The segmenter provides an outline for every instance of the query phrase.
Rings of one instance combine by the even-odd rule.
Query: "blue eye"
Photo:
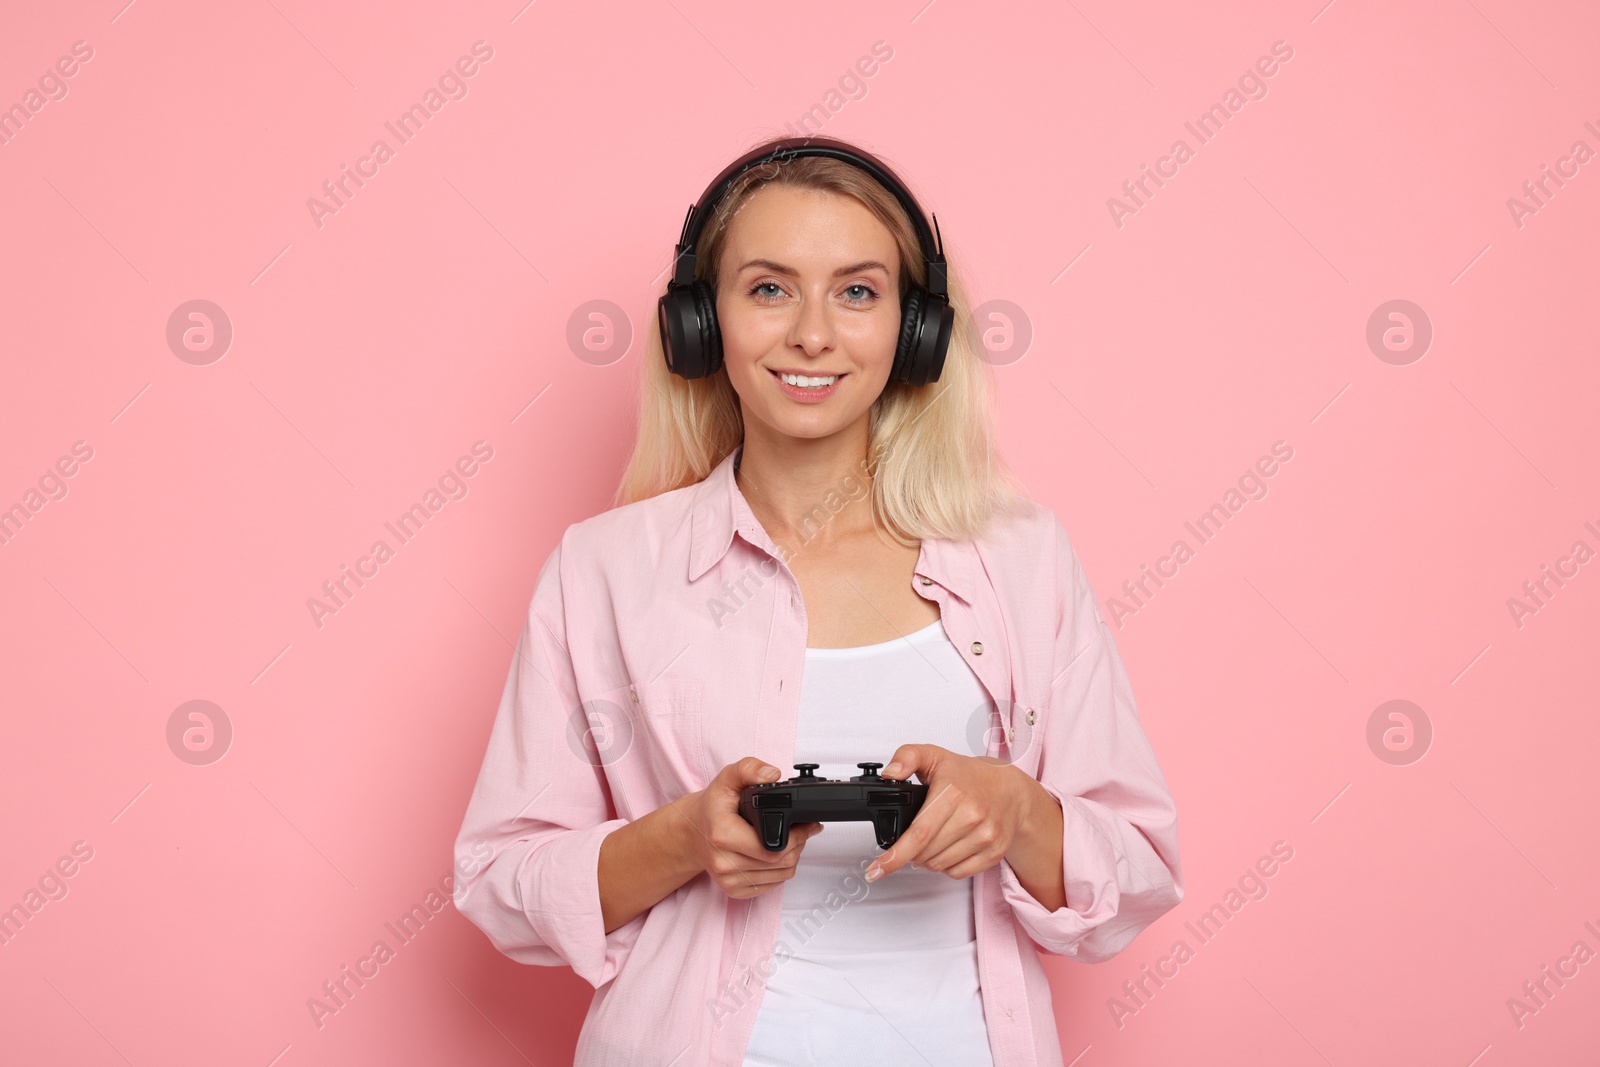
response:
[[[747,294],[767,302],[775,302],[787,296],[780,284],[772,281],[762,281],[754,284],[747,290]],[[878,299],[879,293],[871,286],[864,283],[854,283],[844,290],[845,301],[855,304],[867,303]]]

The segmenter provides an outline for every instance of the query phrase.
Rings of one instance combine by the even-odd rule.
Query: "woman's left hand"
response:
[[[996,865],[1010,850],[1020,828],[1025,825],[1042,787],[1023,771],[996,758],[961,755],[935,745],[911,744],[899,747],[881,776],[903,780],[916,773],[929,790],[921,810],[899,840],[867,869],[868,881],[896,871],[908,862],[961,880]]]

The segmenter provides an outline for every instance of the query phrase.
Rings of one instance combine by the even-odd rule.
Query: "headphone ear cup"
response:
[[[921,288],[913,288],[908,293],[903,308],[900,334],[892,378],[918,387],[938,380],[947,354],[953,325],[953,309],[946,298],[934,295]]]
[[[683,287],[671,285],[658,301],[658,328],[664,360],[670,372],[684,378],[696,378],[701,360],[698,328],[694,322],[695,312],[692,294]]]
[[[672,285],[658,302],[658,321],[664,357],[670,371],[686,379],[703,378],[715,372],[722,365],[720,333],[715,316],[714,300],[707,285],[701,280],[687,286]]]
[[[910,382],[910,372],[914,359],[917,338],[921,330],[922,308],[925,291],[919,288],[910,288],[902,305],[902,320],[890,380],[901,382]]]
[[[924,321],[920,347],[910,371],[912,384],[920,386],[939,380],[947,356],[953,328],[954,310],[947,298],[928,294],[925,298],[922,314]]]
[[[695,300],[700,332],[704,371],[702,377],[711,375],[721,368],[723,361],[723,351],[715,305],[715,296],[710,287],[704,280],[696,280],[692,287]]]

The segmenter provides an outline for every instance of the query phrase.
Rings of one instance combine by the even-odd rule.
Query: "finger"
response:
[[[744,872],[747,877],[731,884],[736,886],[743,884],[756,887],[777,885],[787,881],[792,877],[792,869],[782,869],[770,871],[750,871]]]
[[[769,851],[759,838],[754,828],[735,811],[719,815],[714,826],[713,837],[718,847],[725,851],[741,856],[757,865],[764,865],[797,855],[808,840],[821,830],[822,823],[812,822],[791,825],[787,844],[783,850]]]
[[[890,849],[874,860],[867,870],[868,881],[874,881],[884,875],[891,874],[919,855],[930,840],[940,832],[953,813],[953,806],[945,802],[935,802],[931,799],[922,807],[905,832]]]
[[[996,853],[992,850],[981,850],[945,869],[942,873],[951,878],[956,879],[968,878],[997,865],[1004,859],[1004,853]]]
[[[916,854],[910,856],[908,862],[913,862],[924,869],[939,869],[936,865],[939,856],[969,840],[973,834],[974,824],[961,813],[957,812],[945,821],[937,833],[932,836]]]
[[[722,792],[732,794],[736,804],[738,795],[744,788],[750,785],[769,783],[778,780],[782,774],[778,768],[757,757],[747,756],[732,764],[726,765],[711,783]]]
[[[792,866],[799,858],[809,840],[822,831],[823,824],[818,821],[790,825],[787,843],[783,849],[775,852],[766,850],[757,838],[755,855],[765,865],[770,863],[781,866]],[[750,837],[755,838],[753,829]]]
[[[790,825],[788,842],[784,850],[778,853],[763,853],[770,857],[781,857],[788,863],[796,862],[808,842],[823,831],[823,825],[820,821]]]
[[[767,784],[779,780],[781,773],[778,768],[757,757],[749,756],[722,768],[705,790],[705,799],[708,810],[721,814],[730,814],[736,817],[743,790],[750,785]]]
[[[985,854],[993,844],[973,834],[969,833],[944,849],[936,851],[929,859],[918,861],[923,868],[940,873],[951,874],[954,878],[953,870],[968,860]]]
[[[731,809],[721,810],[711,803],[716,791],[708,786],[707,804],[712,806],[706,827],[702,828],[696,820],[683,816],[703,842],[708,852],[736,870],[741,862],[763,863],[769,861],[772,854],[765,851],[749,825],[737,813],[737,799]],[[720,778],[736,765],[730,765],[717,775]]]
[[[782,852],[769,852],[758,846],[759,856],[747,856],[723,850],[727,875],[740,872],[748,873],[751,883],[759,883],[765,875],[775,872],[786,878],[794,871],[806,843],[823,829],[821,823],[806,823],[792,828],[789,845]]]
[[[881,772],[882,777],[903,780],[909,779],[912,774],[923,769],[922,746],[914,744],[905,744],[896,749],[889,762]]]
[[[710,866],[713,877],[720,879],[736,878],[749,885],[756,884],[743,869],[748,865],[761,863],[760,859],[746,854],[735,848],[724,847],[707,835],[703,839],[714,858]]]
[[[722,830],[714,834],[712,841],[714,847],[724,854],[735,857],[744,865],[759,867],[774,862],[775,858],[783,855],[788,850],[770,851],[764,846],[753,828],[736,814],[730,818],[738,823],[726,822]],[[794,846],[796,835],[791,831],[789,846]]]
[[[933,824],[942,823],[961,796],[959,792],[951,793],[949,785],[929,794],[910,826],[893,848],[868,868],[869,882],[896,870],[922,853],[938,826]],[[896,751],[890,766],[884,769],[883,776],[905,780],[914,772],[930,787],[934,786],[933,780],[942,759],[953,754],[944,749],[931,745],[902,745]],[[936,815],[942,802],[946,809]]]
[[[722,887],[727,896],[733,899],[749,900],[779,890],[785,884],[783,880],[761,883],[747,883],[741,882],[731,883]]]
[[[733,861],[731,866],[727,864],[722,865],[717,872],[724,878],[747,880],[752,884],[757,884],[775,879],[789,877],[796,868],[798,864],[788,863],[756,864],[740,858]]]
[[[714,830],[726,817],[723,813],[713,810],[708,813],[708,826],[702,827],[699,820],[682,811],[677,804],[667,805],[673,811],[689,826],[704,844],[709,854],[716,857],[725,858],[729,857],[729,852],[717,844],[713,837]],[[732,817],[742,824],[736,813]],[[709,786],[706,793],[711,793]],[[726,772],[726,768],[719,775]]]

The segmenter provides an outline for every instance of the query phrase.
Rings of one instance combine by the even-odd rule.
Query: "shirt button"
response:
[[[1037,715],[1035,709],[1029,708],[1027,711],[1025,718],[1026,723],[1031,726],[1036,723]]]
[[[927,577],[920,577],[920,581],[922,585],[927,586],[932,584],[932,579]]]
[[[1007,1018],[1013,1018],[1013,1010],[1009,1008],[1006,1010]]]
[[[974,655],[983,655],[983,646],[981,642],[974,641],[971,646],[971,650]]]
[[[630,697],[633,703],[638,703],[639,699],[635,687],[630,684]]]

